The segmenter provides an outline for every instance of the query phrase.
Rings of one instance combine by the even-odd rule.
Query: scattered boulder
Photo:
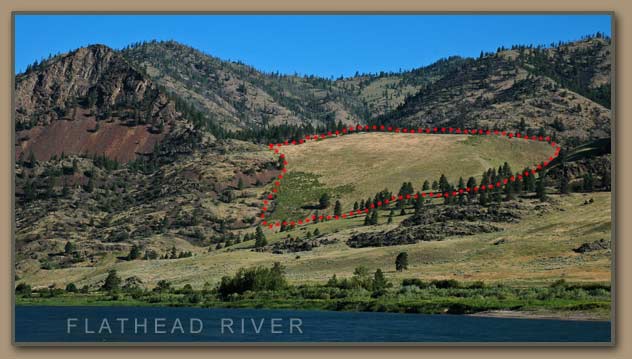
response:
[[[594,251],[598,250],[609,249],[611,245],[610,241],[608,241],[602,238],[596,241],[588,243],[583,243],[580,247],[573,249],[574,252],[579,253],[585,253]]]

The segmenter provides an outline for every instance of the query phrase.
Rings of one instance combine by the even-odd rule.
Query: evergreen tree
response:
[[[448,181],[446,176],[443,174],[441,174],[439,181],[439,188],[441,192],[448,192],[450,188],[450,185]]]
[[[524,172],[528,172],[529,174],[528,176],[524,176],[523,179],[524,184],[525,182],[525,191],[528,192],[534,192],[536,189],[536,181],[535,176],[531,173],[531,169],[530,168],[526,168]]]
[[[502,169],[502,171],[501,176],[504,178],[508,177],[512,175],[512,170],[508,162],[504,162]]]
[[[333,274],[331,278],[328,281],[326,285],[326,286],[331,287],[337,287],[338,285],[338,281],[336,275],[337,274]]]
[[[112,292],[117,292],[120,287],[121,282],[121,278],[117,276],[117,272],[115,269],[111,269],[108,273],[108,275],[106,278],[104,283],[101,288],[102,290]]]
[[[377,209],[376,209],[372,211],[371,218],[371,224],[373,225],[377,225],[378,223],[378,213]]]
[[[475,198],[476,194],[473,189],[477,184],[476,179],[473,177],[469,177],[468,181],[467,182],[467,187],[470,188],[470,193],[469,191],[468,199],[470,202]]]
[[[408,256],[407,252],[402,252],[397,255],[395,262],[396,270],[399,272],[408,269]]]
[[[428,191],[430,189],[430,185],[428,180],[425,180],[423,183],[422,187],[422,191]]]
[[[135,260],[139,258],[140,258],[141,254],[140,249],[135,243],[130,250],[130,251],[127,257],[128,260]]]
[[[524,185],[523,184],[523,180],[521,180],[518,173],[514,175],[515,181],[513,182],[514,192],[516,195],[520,195],[522,193]]]
[[[414,202],[414,213],[417,214],[421,213],[423,206],[424,200],[420,193],[417,193],[417,198]]]
[[[465,195],[458,195],[457,203],[462,206],[465,202]],[[463,179],[464,178],[460,177],[458,183],[458,189],[462,189],[465,188],[465,184]]]
[[[259,248],[263,247],[267,245],[267,240],[263,231],[261,227],[259,225],[256,229],[255,236],[255,248]]]
[[[330,203],[330,197],[328,193],[323,193],[320,198],[319,201],[319,205],[321,209],[325,209],[325,208],[329,207]]]
[[[334,215],[337,216],[341,216],[342,213],[341,204],[339,200],[336,200],[334,208]]]
[[[374,273],[374,277],[372,283],[372,288],[374,292],[381,292],[386,289],[389,285],[389,283],[385,277],[384,274],[381,269],[378,268]]]
[[[479,204],[485,207],[488,203],[488,199],[487,190],[483,190],[484,189],[479,189]],[[487,176],[484,176],[481,182],[481,188],[482,186],[486,186],[489,184]]]
[[[65,254],[69,254],[73,253],[76,249],[75,245],[72,242],[68,241],[67,241],[65,245],[64,250]]]

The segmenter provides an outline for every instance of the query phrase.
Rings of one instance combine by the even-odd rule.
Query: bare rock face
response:
[[[101,154],[125,162],[141,154],[151,153],[156,145],[171,137],[189,136],[192,129],[191,123],[183,119],[176,109],[174,102],[149,79],[129,65],[120,54],[103,45],[93,45],[47,60],[16,77],[16,125],[18,146],[16,153],[34,152],[37,158],[45,160],[53,155],[86,153]]]

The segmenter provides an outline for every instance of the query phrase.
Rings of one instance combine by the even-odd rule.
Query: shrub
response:
[[[433,285],[437,288],[443,289],[454,288],[460,288],[461,286],[459,282],[455,280],[451,279],[447,280],[432,280],[429,285]]]
[[[269,290],[274,291],[286,288],[287,284],[284,274],[284,267],[277,262],[271,268],[267,268],[259,266],[246,269],[240,268],[233,278],[226,276],[222,278],[217,290],[219,297],[225,300],[232,294],[241,294],[247,291],[252,291],[256,292]]]
[[[25,283],[20,283],[16,286],[15,290],[15,294],[17,295],[21,295],[27,297],[31,295],[32,290],[31,286]]]

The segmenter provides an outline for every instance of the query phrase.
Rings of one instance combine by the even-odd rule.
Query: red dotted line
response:
[[[263,202],[260,215],[261,224],[271,229],[275,227],[303,225],[312,222],[346,219],[369,213],[371,209],[399,201],[422,197],[437,198],[446,198],[484,191],[489,191],[515,181],[516,179],[521,180],[540,171],[558,156],[561,148],[558,144],[551,140],[550,136],[533,136],[505,131],[484,129],[470,129],[438,127],[430,128],[402,128],[382,125],[378,126],[358,125],[321,134],[309,135],[302,139],[296,140],[287,140],[282,143],[269,144],[269,149],[279,156],[279,160],[284,166],[281,173],[275,181],[271,192],[267,194]],[[479,186],[460,188],[450,192],[423,192],[419,194],[393,196],[389,199],[370,204],[369,208],[354,210],[338,215],[312,215],[298,220],[269,222],[265,220],[271,201],[275,199],[281,185],[281,181],[287,171],[288,162],[286,156],[279,150],[284,146],[304,144],[309,141],[317,141],[359,132],[373,132],[385,132],[415,134],[449,134],[492,135],[504,137],[511,139],[522,139],[530,141],[545,141],[555,148],[555,153],[546,160],[534,165],[534,169],[517,175],[512,175],[497,182]]]

